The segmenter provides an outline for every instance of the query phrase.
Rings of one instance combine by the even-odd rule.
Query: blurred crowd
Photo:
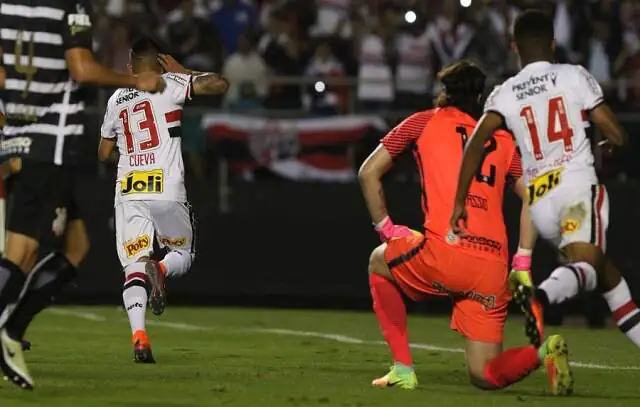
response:
[[[634,0],[260,0],[94,0],[97,53],[103,61],[116,68],[125,69],[129,39],[141,32],[153,33],[165,43],[166,49],[191,69],[223,72],[231,82],[230,92],[219,102],[227,109],[238,111],[257,108],[311,111],[316,114],[334,114],[350,111],[354,108],[412,110],[428,106],[437,87],[434,78],[441,67],[461,58],[469,58],[482,66],[495,83],[517,70],[516,59],[510,47],[510,30],[519,10],[533,6],[547,10],[555,19],[558,61],[583,64],[602,84],[615,107],[623,111],[640,111],[640,1]]]

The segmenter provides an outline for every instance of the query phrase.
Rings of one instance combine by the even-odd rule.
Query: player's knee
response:
[[[39,246],[38,242],[34,239],[24,235],[9,232],[7,237],[6,248],[4,254],[5,258],[20,268],[24,272],[28,274],[36,262]]]
[[[385,245],[380,245],[372,251],[369,260],[368,270],[369,274],[386,274],[386,268],[385,259],[384,255]]]
[[[69,244],[65,248],[65,255],[74,266],[78,267],[86,257],[90,249],[90,243],[87,237],[83,239],[78,239]]]
[[[572,243],[562,249],[569,262],[573,263],[580,262],[585,262],[591,264],[596,270],[599,273],[604,270],[605,260],[603,252],[599,247],[589,243],[583,242],[575,242],[577,243]]]
[[[482,390],[494,390],[498,389],[498,387],[486,380],[482,375],[478,375],[474,373],[470,372],[469,373],[470,384],[475,387]]]
[[[169,277],[178,277],[187,273],[190,269],[192,264],[195,259],[195,254],[188,250],[179,249],[175,249],[168,252],[165,256],[162,262],[166,268]]]

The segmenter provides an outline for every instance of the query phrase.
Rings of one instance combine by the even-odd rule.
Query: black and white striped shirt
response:
[[[4,137],[0,150],[4,154],[14,154],[25,155],[33,159],[50,162],[59,165],[73,163],[79,159],[79,138],[84,134],[84,103],[79,85],[71,79],[65,60],[65,52],[73,47],[92,49],[92,30],[89,0],[3,0],[0,5],[0,36],[3,55],[2,63],[6,72],[5,88],[2,97],[5,104],[7,122],[4,131]]]

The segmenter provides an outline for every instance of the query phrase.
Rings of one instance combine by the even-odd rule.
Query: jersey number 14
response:
[[[569,125],[565,102],[563,96],[559,96],[548,99],[548,116],[547,139],[549,143],[562,141],[564,145],[564,151],[569,152],[573,151],[573,147],[572,142],[573,132]],[[540,160],[544,159],[544,155],[542,151],[535,111],[531,105],[527,105],[522,108],[519,115],[525,120],[532,142],[533,153],[536,160]]]

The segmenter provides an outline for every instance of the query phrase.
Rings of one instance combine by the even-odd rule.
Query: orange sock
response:
[[[402,364],[406,366],[412,366],[412,358],[409,347],[407,327],[407,317],[405,304],[403,299],[401,293],[394,283],[379,275],[375,274],[370,274],[369,279],[370,289],[373,300],[373,308],[381,329],[383,336],[391,351],[394,362]]]
[[[508,349],[503,352],[490,361],[486,366],[484,372],[484,380],[493,387],[498,389],[506,387],[523,379],[540,366],[540,360],[537,349],[532,346],[523,346],[520,347]]]

